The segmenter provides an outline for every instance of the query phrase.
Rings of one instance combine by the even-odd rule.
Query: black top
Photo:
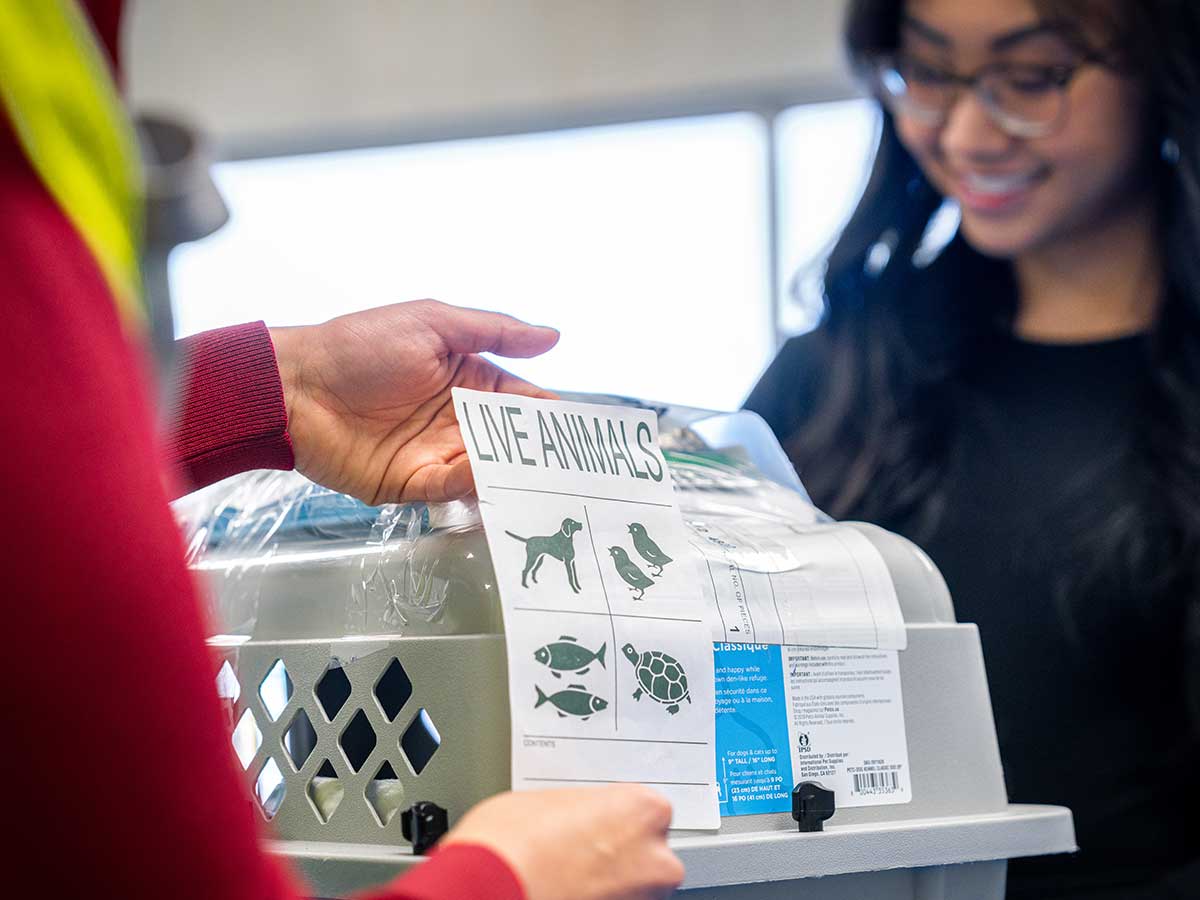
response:
[[[1075,557],[1065,536],[1078,532],[1081,511],[1125,509],[1132,505],[1139,481],[1125,453],[1140,426],[1138,403],[1149,370],[1138,337],[1076,346],[1028,343],[1005,335],[994,338],[983,364],[963,378],[963,404],[953,428],[943,481],[944,507],[929,533],[917,536],[915,521],[877,521],[880,525],[918,541],[938,565],[950,588],[959,620],[977,623],[981,636],[1010,800],[1067,805],[1074,813],[1080,854],[1014,862],[1010,867],[1010,897],[1109,896],[1098,892],[1066,893],[1066,887],[1154,883],[1170,870],[1183,885],[1177,894],[1158,886],[1145,897],[1199,896],[1193,872],[1178,868],[1200,858],[1200,748],[1186,710],[1184,617],[1187,604],[1130,590],[1071,598],[1062,588],[1089,562]],[[745,405],[763,416],[785,444],[808,419],[821,379],[819,335],[789,340]],[[1121,887],[1111,896],[1142,897],[1133,887]],[[1135,582],[1148,584],[1154,573],[1144,571]],[[813,497],[820,506],[832,498]]]

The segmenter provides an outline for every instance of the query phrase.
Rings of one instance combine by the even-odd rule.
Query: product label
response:
[[[791,812],[791,790],[802,781],[815,781],[833,791],[838,808],[906,803],[912,798],[897,651],[723,643],[715,644],[717,781],[722,816]]]

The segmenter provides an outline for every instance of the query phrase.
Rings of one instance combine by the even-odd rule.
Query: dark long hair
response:
[[[989,337],[1010,327],[1017,299],[1011,264],[979,255],[957,235],[931,265],[919,266],[912,259],[941,200],[899,140],[891,115],[885,114],[876,161],[863,198],[828,259],[825,281],[826,316],[819,333],[826,374],[814,412],[788,446],[814,496],[835,516],[914,523],[918,536],[935,525],[943,499],[940,484],[952,445],[947,437],[960,408],[959,386],[966,367],[977,363]],[[1150,570],[1160,576],[1160,588],[1194,586],[1200,547],[1200,4],[1192,0],[1039,0],[1045,17],[1076,24],[1081,41],[1107,35],[1114,62],[1145,82],[1152,119],[1148,140],[1152,140],[1166,291],[1156,323],[1144,342],[1152,374],[1134,454],[1144,482],[1138,509],[1104,510],[1081,535],[1087,559],[1098,561],[1093,572],[1077,573],[1083,581],[1101,578],[1130,586]],[[852,0],[845,29],[851,57],[861,66],[896,47],[904,0]],[[1160,159],[1159,148],[1168,138],[1173,152]]]

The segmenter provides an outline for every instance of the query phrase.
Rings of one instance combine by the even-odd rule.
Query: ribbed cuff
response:
[[[406,900],[526,900],[526,894],[515,874],[501,858],[489,849],[478,845],[455,844],[446,848],[434,851],[428,860],[416,866],[390,886],[396,897]]]
[[[164,442],[169,464],[178,474],[185,490],[194,490],[240,472],[262,468],[287,470],[294,467],[294,456],[287,430],[287,418],[282,386],[270,333],[262,321],[202,333],[180,341],[177,347],[182,388],[174,420]]]

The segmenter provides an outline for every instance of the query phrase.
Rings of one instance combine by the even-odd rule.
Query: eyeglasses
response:
[[[978,96],[992,120],[1006,133],[1019,138],[1044,137],[1061,127],[1067,108],[1067,89],[1078,70],[1094,61],[1088,58],[1074,64],[1050,65],[999,63],[985,66],[972,75],[961,75],[932,66],[904,54],[879,60],[874,66],[874,81],[882,100],[895,113],[911,117],[927,125],[936,126],[944,123],[964,90],[971,90]]]

